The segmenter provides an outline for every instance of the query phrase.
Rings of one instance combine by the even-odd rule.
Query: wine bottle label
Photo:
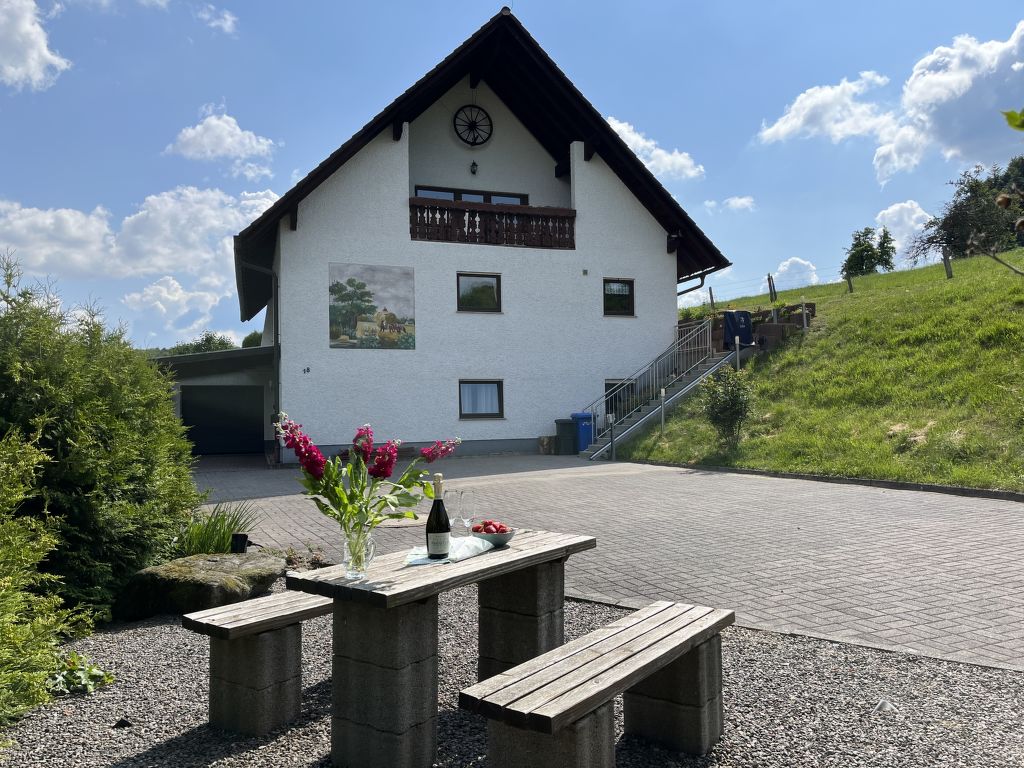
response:
[[[450,548],[450,531],[443,533],[433,533],[427,534],[427,549],[429,555],[448,555]]]

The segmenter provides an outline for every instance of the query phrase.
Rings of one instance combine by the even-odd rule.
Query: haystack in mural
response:
[[[340,263],[330,263],[329,268],[329,342],[331,348],[352,349],[415,349],[414,270],[410,267],[405,267]]]

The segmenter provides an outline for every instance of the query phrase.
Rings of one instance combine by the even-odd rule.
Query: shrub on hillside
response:
[[[56,538],[38,520],[14,517],[16,507],[30,491],[37,468],[45,461],[43,454],[20,438],[16,432],[10,431],[0,441],[0,726],[7,724],[27,710],[48,699],[48,680],[60,665],[58,641],[75,627],[81,628],[82,619],[60,608],[60,598],[54,595],[45,596],[45,592],[53,588],[56,577],[38,572],[38,564],[56,544]]]
[[[720,369],[704,380],[701,386],[700,397],[700,408],[703,414],[716,430],[723,441],[737,442],[743,422],[747,419],[751,411],[753,396],[751,385],[746,375],[727,366]]]
[[[92,606],[104,617],[118,590],[132,574],[166,552],[175,534],[199,500],[190,476],[190,448],[171,402],[171,381],[127,341],[122,330],[107,330],[94,312],[65,313],[59,299],[45,290],[21,288],[18,266],[7,256],[0,265],[0,433],[15,429],[38,436],[36,445],[49,459],[36,474],[33,489],[16,514],[23,519],[46,520],[59,541],[42,566],[63,579],[49,584],[72,606]]]

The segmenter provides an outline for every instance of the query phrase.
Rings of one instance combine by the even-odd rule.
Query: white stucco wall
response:
[[[415,186],[420,185],[510,193],[529,194],[529,205],[569,207],[570,185],[567,176],[554,178],[555,161],[483,81],[472,90],[466,77],[409,125],[409,196],[413,195]],[[452,126],[453,116],[460,107],[469,104],[480,106],[491,116],[494,128],[491,138],[483,145],[471,147],[457,137]],[[477,175],[471,175],[469,168],[474,161],[478,164]]]
[[[554,433],[554,422],[603,394],[605,380],[627,376],[662,350],[672,341],[675,318],[675,258],[665,252],[665,233],[598,157],[584,163],[581,144],[572,146],[572,194],[577,207],[576,250],[558,250],[412,241],[409,234],[410,167],[421,173],[426,166],[410,158],[410,145],[420,141],[414,124],[397,143],[386,130],[299,205],[297,232],[280,227],[281,404],[321,445],[347,444],[356,426],[369,421],[380,436],[419,442],[456,435],[468,440],[533,438]],[[328,264],[332,262],[410,266],[415,270],[416,350],[329,349],[328,340]],[[498,272],[502,278],[502,314],[456,312],[456,272]],[[458,380],[503,379],[505,419],[498,420],[459,420]],[[602,277],[634,278],[636,318],[603,317]],[[551,197],[552,163],[545,152],[546,177],[529,188],[525,176],[488,179],[488,189],[528,192],[532,203],[569,204]],[[498,104],[487,104],[496,121],[495,138],[510,130]],[[447,186],[467,186],[464,179],[437,177],[429,182]],[[441,153],[452,151],[441,138]]]

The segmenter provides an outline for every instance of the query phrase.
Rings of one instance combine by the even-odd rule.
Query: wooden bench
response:
[[[267,596],[184,615],[181,622],[184,628],[210,636],[209,718],[212,725],[247,735],[265,734],[297,718],[300,712],[302,690],[301,621],[332,613],[332,599],[296,592],[283,592]]]
[[[459,707],[487,716],[489,763],[497,768],[610,768],[615,765],[615,733],[613,697],[624,692],[625,731],[674,751],[705,755],[721,737],[722,721],[720,630],[734,622],[733,611],[658,601],[607,626],[461,691]]]

